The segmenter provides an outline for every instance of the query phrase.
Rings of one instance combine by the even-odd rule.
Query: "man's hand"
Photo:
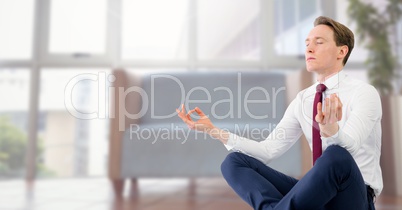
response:
[[[210,130],[214,129],[214,126],[208,117],[197,107],[195,109],[191,110],[187,113],[186,114],[185,108],[183,103],[181,107],[182,110],[176,109],[176,113],[177,112],[179,117],[186,123],[189,128],[195,130],[208,133]],[[200,117],[200,119],[196,121],[193,121],[192,117],[191,119],[191,114],[193,113],[196,112]]]
[[[215,127],[207,116],[197,107],[194,109],[186,113],[185,109],[184,104],[182,104],[181,109],[182,110],[176,109],[176,113],[177,112],[179,117],[185,122],[190,129],[207,133],[212,137],[219,140],[223,143],[226,144],[228,140],[229,136],[229,133],[225,131]],[[191,114],[193,113],[195,112],[201,117],[197,121],[193,121],[192,117],[191,119]]]
[[[314,119],[318,122],[320,128],[321,136],[325,137],[329,137],[334,135],[338,132],[339,128],[338,123],[342,118],[342,104],[340,100],[336,94],[332,94],[330,97],[325,99],[325,110],[323,113],[322,108],[322,104],[320,101],[317,105],[317,114]]]

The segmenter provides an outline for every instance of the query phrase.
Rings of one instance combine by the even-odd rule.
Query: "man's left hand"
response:
[[[330,98],[326,98],[325,101],[325,109],[326,110],[322,111],[322,104],[320,101],[317,105],[317,114],[314,119],[318,122],[320,128],[321,136],[325,137],[329,137],[334,135],[338,132],[339,128],[338,121],[342,120],[342,104],[339,98],[336,94],[331,94]]]

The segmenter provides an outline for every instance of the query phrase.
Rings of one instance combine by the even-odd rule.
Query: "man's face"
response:
[[[337,47],[334,38],[334,33],[332,29],[328,26],[324,25],[318,25],[310,31],[305,43],[306,45],[305,57],[306,61],[306,67],[309,72],[315,72],[319,74],[329,74],[341,70],[338,68],[342,68],[342,60],[344,56],[341,56],[340,51],[340,47]]]

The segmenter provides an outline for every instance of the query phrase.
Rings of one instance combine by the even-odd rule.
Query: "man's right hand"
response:
[[[200,108],[196,107],[196,108],[191,110],[186,113],[186,111],[183,103],[181,106],[181,110],[177,109],[176,108],[176,113],[177,111],[179,117],[186,123],[189,128],[198,131],[207,133],[213,137],[214,138],[219,139],[222,143],[226,144],[229,136],[229,133],[220,129],[215,127],[207,116],[202,112]],[[191,114],[194,113],[194,112],[198,114],[200,118],[196,121],[195,121],[191,118]]]
[[[177,112],[179,117],[186,123],[189,128],[194,130],[208,133],[210,130],[214,129],[214,126],[208,117],[197,107],[196,108],[191,110],[187,113],[186,112],[184,105],[185,104],[182,104],[181,108],[181,112],[179,109],[176,109],[176,113]],[[199,120],[195,121],[191,118],[191,113],[192,115],[195,111],[199,116],[200,117]]]

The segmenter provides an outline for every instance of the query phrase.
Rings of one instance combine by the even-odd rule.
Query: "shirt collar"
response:
[[[327,91],[329,89],[333,89],[334,87],[338,87],[339,83],[346,77],[346,75],[343,70],[341,70],[335,74],[328,76],[330,77],[325,78],[325,81],[322,83],[327,87]],[[318,81],[317,84],[319,84]]]

